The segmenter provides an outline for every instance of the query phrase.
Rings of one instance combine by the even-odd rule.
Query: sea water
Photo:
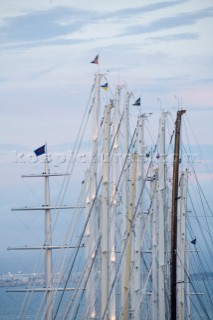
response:
[[[20,316],[20,312],[26,296],[26,293],[20,292],[7,292],[7,290],[16,288],[0,287],[0,320],[20,320],[25,319],[30,320],[34,320],[41,303],[43,295],[43,293],[27,293],[31,295],[31,301],[27,310],[27,314],[25,314],[25,317]],[[205,320],[209,319],[213,320],[213,305],[205,293],[205,289],[202,282],[197,281],[199,292],[204,294],[199,297],[195,295],[191,295],[191,319],[196,320],[200,319]],[[82,305],[79,311],[79,316],[75,319],[84,319],[83,314],[84,313],[85,299],[82,300]],[[70,300],[70,294],[64,297],[63,302],[62,310],[65,308],[63,308]],[[56,319],[59,320],[62,318],[60,311]],[[60,296],[56,300],[55,304],[57,307]],[[40,320],[41,316],[37,318]],[[200,302],[197,300],[200,299]]]
[[[19,313],[21,309],[21,307],[24,301],[26,293],[19,293],[21,292],[15,293],[8,292],[5,290],[14,289],[16,288],[1,287],[0,290],[0,320],[14,320],[19,319]],[[36,293],[33,299],[33,303],[30,304],[28,312],[27,319],[34,319],[35,316],[41,300],[38,296],[40,294]]]
[[[16,289],[20,289],[20,287],[14,288],[16,287],[0,287],[0,320],[20,320],[25,319],[30,320],[34,320],[40,307],[41,301],[42,303],[43,293],[36,292],[27,294],[31,297],[30,303],[26,312],[23,317],[24,308],[22,313],[20,314],[24,301],[26,306],[27,300],[25,302],[26,292],[7,292],[7,290]],[[64,297],[61,310],[65,311],[64,310],[70,300],[70,292],[64,293]],[[85,305],[84,299],[82,299],[82,305],[79,311],[78,315],[80,315],[75,319],[85,319],[82,316],[83,308]],[[58,304],[60,298],[61,292],[60,292],[55,302],[55,310]],[[57,317],[58,320],[62,318],[59,308],[59,311]],[[40,320],[42,316],[40,314],[37,319]]]

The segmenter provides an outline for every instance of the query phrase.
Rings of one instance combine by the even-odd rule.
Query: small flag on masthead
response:
[[[39,149],[34,150],[34,153],[37,155],[35,156],[39,156],[45,153],[46,153],[46,145],[44,145],[38,148]]]
[[[107,91],[108,89],[108,83],[104,83],[106,84],[101,85],[101,89],[102,88]]]
[[[191,243],[195,245],[196,245],[196,238],[192,240]]]
[[[140,106],[141,104],[141,100],[142,99],[138,98],[133,105],[136,106]]]
[[[98,55],[94,58],[95,59],[90,62],[90,63],[97,64],[99,64],[99,55]]]

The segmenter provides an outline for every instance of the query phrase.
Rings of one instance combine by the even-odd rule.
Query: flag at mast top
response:
[[[40,147],[35,150],[34,149],[34,153],[37,155],[35,156],[39,156],[45,153],[46,153],[46,144]]]
[[[90,62],[90,63],[97,64],[99,64],[99,55],[95,55],[97,56],[94,58],[95,59]]]
[[[102,87],[106,92],[108,89],[108,83],[106,82],[105,84],[101,85],[101,89]]]
[[[141,104],[141,100],[142,99],[138,98],[133,105],[134,106],[140,106]]]

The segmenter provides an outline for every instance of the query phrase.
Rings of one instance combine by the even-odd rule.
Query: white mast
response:
[[[50,203],[50,197],[49,176],[65,176],[69,174],[64,174],[50,173],[49,168],[49,162],[47,153],[47,149],[44,162],[44,172],[41,174],[34,174],[22,175],[23,178],[31,177],[35,178],[36,177],[44,178],[44,205],[41,206],[13,208],[12,211],[37,211],[39,210],[44,211],[45,217],[45,229],[44,227],[45,235],[44,234],[45,240],[43,245],[31,246],[27,246],[9,247],[8,250],[45,250],[45,286],[42,287],[18,289],[14,290],[17,292],[41,292],[45,293],[45,306],[42,319],[51,320],[53,319],[53,292],[56,290],[64,291],[65,290],[70,290],[70,288],[63,289],[59,288],[54,288],[52,278],[53,278],[52,267],[52,249],[67,248],[72,247],[68,245],[52,245],[51,217],[51,209],[73,209],[77,207],[73,206],[63,205],[52,206]]]
[[[91,204],[90,202],[91,198],[90,193],[90,181],[91,175],[89,170],[87,170],[85,176],[86,194],[86,211],[87,217],[89,216],[91,208]],[[86,232],[86,261],[90,261],[91,257],[90,237],[91,233],[90,226],[90,220],[89,220],[87,225]],[[89,278],[88,281],[86,293],[87,307],[86,315],[91,315],[92,311],[91,310],[91,301],[93,301],[91,295],[90,289],[92,285],[91,280],[91,278]]]
[[[90,183],[91,193],[90,206],[92,206],[93,201],[95,201],[97,190],[97,179],[98,157],[98,143],[99,129],[100,107],[100,86],[101,74],[95,73],[95,90],[92,109],[92,153],[91,176],[91,185]],[[90,296],[90,301],[87,307],[90,311],[90,318],[97,318],[96,302],[94,298],[98,296],[97,280],[98,268],[97,262],[96,260],[91,271],[90,279],[89,283],[93,284],[87,286],[88,294],[87,293],[88,300]],[[98,223],[99,219],[97,207],[97,201],[93,207],[93,211],[89,223],[89,227],[90,233],[88,241],[88,245],[90,246],[90,250],[91,258],[93,258],[94,253],[96,246],[97,237],[98,231]]]
[[[165,208],[165,234],[164,232],[165,238],[165,261],[169,261],[170,244],[171,240],[171,213],[172,207],[171,209],[172,201],[172,191],[170,187],[169,189],[169,183],[171,182],[171,178],[165,178],[169,180],[168,185],[166,185],[165,199],[166,203]],[[165,311],[168,318],[170,308],[170,304],[169,287],[170,283],[169,274],[170,273],[169,268],[170,268],[169,263],[166,263],[164,271],[165,277],[165,307],[166,311]],[[165,176],[168,177],[169,175],[169,169],[167,165],[165,169],[166,169]]]
[[[108,268],[109,256],[109,205],[108,207],[109,199],[109,162],[110,158],[109,156],[110,134],[110,117],[111,105],[106,105],[104,112],[104,130],[103,153],[103,169],[102,192],[102,249],[102,297],[101,312],[103,320],[107,320],[109,319],[108,315],[108,311],[106,311],[107,307],[107,302],[109,291],[109,272]]]
[[[151,181],[151,208],[150,212],[151,218],[151,227],[152,249],[152,320],[157,320],[158,318],[158,291],[157,262],[158,264],[157,257],[158,235],[157,213],[158,213],[157,190],[157,185],[158,169],[155,170],[155,175],[156,179]]]
[[[141,189],[143,188],[144,180],[144,173],[143,175],[144,167],[144,122],[146,118],[146,114],[139,115],[138,119],[137,130],[137,142],[138,164],[137,168],[136,191],[136,205],[138,204],[135,222],[134,235],[134,256],[133,260],[134,264],[133,277],[132,300],[132,311],[134,315],[135,320],[140,320],[140,312],[137,312],[137,314],[134,314],[137,309],[141,310],[140,309],[141,285],[141,241],[140,243],[141,235],[141,220],[143,209],[143,194],[141,194]]]
[[[127,198],[128,196],[128,186],[129,172],[128,167],[129,163],[128,159],[127,159],[123,172],[122,193],[122,209],[121,230],[121,253],[123,252],[126,240],[127,232],[127,222],[128,202]],[[124,161],[128,157],[129,149],[129,101],[131,93],[127,92],[125,95],[124,99],[124,112],[123,129],[124,139],[123,146],[123,150],[122,155],[123,153]],[[124,263],[121,267],[121,310],[123,310],[124,306],[124,298],[123,293],[125,269],[125,265]]]
[[[48,290],[52,288],[52,249],[51,247],[52,243],[51,222],[51,212],[49,208],[45,208],[45,248],[46,246],[45,255],[45,283],[47,291],[46,294],[46,306],[47,310],[46,315],[46,320],[52,320],[53,314],[53,308],[51,295],[51,291]],[[49,171],[48,160],[48,156],[46,153],[45,160],[45,192],[45,206],[48,207],[50,206],[50,199],[49,178]]]
[[[186,296],[187,306],[186,311],[187,309],[187,315],[186,319],[189,320],[191,319],[191,310],[190,306],[191,308],[190,301],[190,281],[187,280],[186,287]],[[188,249],[187,255],[186,258],[187,256],[186,264],[187,266],[186,265],[187,271],[187,275],[191,274],[190,273],[190,253]]]
[[[159,152],[160,156],[159,161],[158,184],[158,204],[159,210],[158,217],[158,226],[159,230],[158,231],[159,235],[158,242],[158,261],[159,265],[158,272],[158,293],[159,309],[159,313],[158,318],[162,320],[166,318],[165,309],[165,264],[166,266],[165,259],[166,259],[165,252],[165,194],[166,189],[165,172],[165,163],[166,159],[165,148],[165,119],[168,113],[163,111],[161,114],[159,126]]]
[[[177,244],[178,242],[177,253],[177,319],[184,319],[185,306],[185,291],[184,293],[185,285],[185,281],[184,283],[185,277],[185,270],[184,272],[185,266],[185,259],[186,237],[185,231],[186,227],[186,216],[187,194],[188,176],[188,172],[186,169],[182,174],[180,178],[180,195],[178,211],[178,226],[177,224],[178,239]]]
[[[124,286],[122,289],[124,293],[123,292],[124,300],[124,304],[122,312],[122,319],[124,320],[128,320],[129,308],[129,290],[130,282],[131,260],[132,238],[132,232],[133,218],[134,210],[135,188],[136,177],[137,165],[137,154],[133,154],[133,161],[131,179],[130,197],[128,213],[128,217],[127,236],[128,236],[127,241],[125,260],[125,273]]]
[[[109,241],[110,254],[109,265],[109,278],[110,283],[109,286],[109,290],[113,286],[113,282],[115,277],[116,267],[116,253],[115,242],[116,238],[115,233],[115,225],[117,209],[117,189],[116,191],[118,176],[118,153],[119,143],[118,128],[118,124],[120,105],[120,94],[122,87],[119,85],[117,85],[115,94],[115,98],[113,104],[114,109],[113,120],[113,141],[114,141],[112,153],[112,192],[111,197],[110,218]],[[116,319],[116,298],[115,285],[111,293],[109,311],[109,319],[112,320]]]

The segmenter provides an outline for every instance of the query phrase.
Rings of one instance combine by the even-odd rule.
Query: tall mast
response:
[[[122,312],[122,319],[127,320],[128,320],[129,308],[129,292],[130,280],[131,262],[131,258],[132,238],[132,229],[133,219],[134,209],[135,189],[136,176],[137,164],[137,154],[133,154],[133,161],[131,179],[130,197],[128,215],[127,237],[127,243],[125,259],[125,272],[124,287],[121,289],[125,292],[123,293],[124,299],[124,304]]]
[[[122,191],[122,209],[121,230],[121,252],[123,252],[125,245],[127,233],[127,221],[128,203],[127,199],[128,195],[128,186],[129,172],[128,167],[129,163],[127,159],[123,172]],[[122,152],[123,150],[124,162],[127,157],[128,159],[129,145],[129,104],[130,94],[128,91],[125,95],[124,100],[124,109],[123,130],[124,140],[123,145]],[[123,310],[124,306],[124,298],[123,293],[125,269],[125,265],[124,263],[121,267],[121,310]]]
[[[30,291],[35,292],[41,292],[45,293],[45,305],[43,313],[43,319],[48,320],[53,320],[53,302],[54,298],[53,296],[53,292],[58,290],[63,291],[70,290],[70,288],[53,288],[52,255],[52,250],[72,246],[56,245],[52,245],[51,215],[51,209],[73,209],[77,207],[65,205],[58,205],[54,206],[50,204],[50,192],[49,177],[54,176],[66,176],[70,174],[66,174],[50,173],[48,155],[46,149],[45,154],[46,152],[44,163],[44,172],[41,174],[34,174],[22,175],[23,178],[33,178],[38,177],[44,179],[44,204],[40,206],[31,207],[27,207],[13,208],[12,211],[43,211],[45,216],[45,229],[44,227],[45,235],[44,234],[45,240],[43,245],[33,246],[27,246],[11,247],[7,250],[45,250],[45,286],[41,287],[37,287],[30,290]],[[14,290],[17,292],[30,292],[27,288]],[[58,313],[59,308],[56,312]]]
[[[88,169],[85,174],[85,178],[86,184],[85,182],[86,200],[86,213],[87,217],[90,215],[91,205],[90,184],[91,182],[91,174],[89,169]],[[90,240],[91,232],[90,227],[90,220],[89,220],[87,225],[86,232],[86,261],[90,261],[92,259],[91,255],[93,254],[91,253]],[[86,291],[86,295],[87,307],[86,314],[91,316],[92,312],[92,302],[91,304],[92,299],[90,289],[92,287],[91,278],[90,279],[89,277]]]
[[[108,267],[109,259],[109,209],[108,205],[109,199],[109,159],[110,161],[109,155],[110,133],[110,115],[111,105],[106,105],[104,112],[104,130],[103,153],[103,169],[102,192],[102,301],[101,305],[103,310],[101,311],[103,320],[108,320],[108,312],[106,312],[107,304],[107,300],[109,292],[109,271]]]
[[[45,267],[46,271],[45,274],[46,290],[47,288],[46,296],[46,300],[47,306],[46,304],[47,311],[46,316],[46,320],[52,320],[53,314],[53,307],[50,295],[51,291],[48,290],[52,288],[52,251],[51,247],[52,243],[51,222],[51,212],[49,208],[45,208],[45,244],[46,248],[45,253]],[[48,160],[48,156],[46,153],[45,160],[45,191],[45,206],[48,207],[50,206],[50,199],[49,178],[49,171]]]
[[[91,194],[92,200],[94,200],[96,196],[97,186],[97,173],[98,153],[98,142],[99,128],[100,108],[100,85],[101,75],[97,73],[96,75],[95,73],[95,89],[92,112],[93,121],[92,126],[92,157],[91,178],[92,181],[91,184]]]
[[[141,223],[141,219],[143,211],[143,194],[141,194],[141,188],[143,188],[144,180],[144,124],[147,116],[144,114],[138,116],[137,133],[137,143],[138,163],[137,167],[136,190],[136,204],[138,204],[137,208],[135,225],[134,240],[134,259],[133,257],[134,264],[133,277],[132,300],[132,308],[135,320],[140,320],[140,308],[141,300],[140,302],[141,292],[141,240],[140,242],[142,229]],[[135,313],[138,308],[139,312]]]
[[[97,180],[98,158],[98,143],[99,129],[100,107],[100,86],[101,74],[97,73],[95,75],[95,79],[94,96],[92,110],[92,162],[91,166],[90,195],[91,199],[86,201],[90,201],[90,208],[93,204],[93,201],[96,201],[97,185]],[[90,301],[87,307],[90,311],[90,318],[96,318],[97,314],[96,298],[98,295],[97,293],[98,291],[96,278],[98,273],[97,268],[98,268],[96,260],[91,271],[90,280],[87,287],[88,292],[87,296]],[[88,226],[89,232],[88,239],[87,243],[90,248],[91,259],[92,258],[95,250],[97,238],[98,231],[98,227],[99,219],[97,207],[97,201],[93,207],[93,211],[90,218],[89,223],[89,228]]]
[[[185,309],[184,307],[185,303],[185,280],[184,282],[185,276],[185,268],[186,264],[185,262],[186,240],[186,235],[185,231],[186,225],[186,217],[187,195],[188,173],[188,171],[186,170],[182,172],[180,180],[180,205],[178,208],[178,224],[177,228],[178,234],[178,244],[177,251],[178,255],[177,264],[177,285],[178,283],[177,292],[177,311],[178,319],[184,319],[184,315]]]
[[[165,178],[165,161],[166,157],[165,152],[165,119],[167,115],[167,112],[162,112],[161,115],[159,125],[159,150],[160,156],[159,161],[158,184],[158,205],[159,209],[158,218],[158,260],[159,264],[158,271],[158,292],[159,310],[158,319],[165,319],[165,257],[165,200],[165,191],[166,187]]]
[[[157,180],[153,179],[151,182],[150,190],[151,200],[150,216],[151,222],[151,227],[152,249],[152,319],[155,320],[159,319],[160,320],[160,318],[158,318],[158,283],[157,278],[158,280],[157,273],[158,264],[157,255],[157,250],[159,239],[158,241],[157,219],[158,213],[157,192]],[[158,176],[158,169],[155,169],[153,173],[152,174],[154,173],[157,178]]]
[[[109,288],[113,287],[113,282],[115,277],[116,269],[116,259],[115,244],[116,240],[115,225],[117,209],[117,191],[118,169],[118,152],[119,144],[118,123],[119,119],[120,101],[120,95],[122,87],[123,86],[117,85],[115,94],[115,98],[113,102],[114,111],[113,116],[113,142],[114,140],[111,160],[112,166],[112,189],[110,197],[111,206],[110,207],[110,218],[109,241],[109,248],[110,252],[109,263]],[[116,319],[116,298],[115,285],[110,296],[109,311],[109,319]]]
[[[190,281],[187,281],[186,286],[186,302],[187,308],[186,307],[187,312],[187,315],[186,319],[189,320],[191,319],[191,315],[190,300],[191,299],[190,292]],[[186,263],[187,275],[191,274],[190,273],[190,257],[189,253],[190,255],[189,248],[186,256]]]
[[[177,115],[175,126],[175,146],[174,150],[173,171],[173,180],[172,203],[172,210],[171,233],[171,250],[170,273],[170,295],[171,311],[170,309],[171,315],[171,320],[176,320],[176,298],[177,272],[176,267],[177,255],[176,257],[177,249],[177,216],[178,198],[178,194],[179,172],[179,164],[180,142],[181,119],[181,117],[186,111],[184,110],[178,110]]]

